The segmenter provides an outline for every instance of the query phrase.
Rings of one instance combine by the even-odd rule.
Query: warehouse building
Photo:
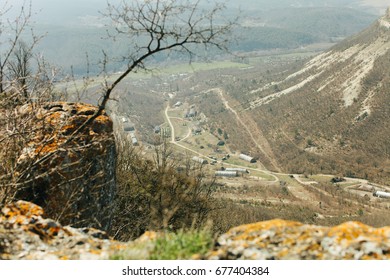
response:
[[[216,171],[215,174],[216,177],[236,177],[238,176],[238,172],[236,171],[228,171],[224,170],[226,171]]]
[[[208,164],[208,161],[199,157],[195,156],[192,158],[192,160],[201,164]]]
[[[256,161],[254,158],[244,154],[240,154],[239,158],[243,160],[247,161],[251,163],[255,163]]]

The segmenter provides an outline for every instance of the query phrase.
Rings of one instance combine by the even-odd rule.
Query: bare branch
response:
[[[148,59],[161,52],[174,51],[188,55],[190,62],[196,55],[196,46],[201,46],[206,49],[212,47],[224,51],[228,51],[228,43],[235,21],[226,21],[222,14],[225,8],[224,4],[218,3],[211,9],[201,9],[199,0],[194,3],[188,0],[168,0],[146,1],[137,0],[128,2],[123,0],[119,6],[108,4],[106,13],[101,13],[112,22],[107,28],[109,38],[116,40],[121,39],[126,41],[133,51],[122,57],[127,66],[125,71],[111,83],[106,82],[102,89],[102,96],[98,111],[87,120],[74,134],[78,133],[91,123],[94,119],[102,113],[111,97],[112,92],[125,77],[139,69],[146,69],[145,64]],[[108,61],[105,53],[104,68]]]

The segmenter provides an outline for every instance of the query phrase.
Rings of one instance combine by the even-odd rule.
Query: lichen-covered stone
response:
[[[97,107],[87,104],[75,103],[55,102],[41,105],[30,104],[24,106],[19,109],[21,115],[31,115],[31,130],[28,135],[30,139],[18,159],[17,169],[15,174],[18,179],[18,190],[16,194],[16,199],[31,201],[43,207],[48,215],[64,224],[69,224],[81,227],[94,227],[106,230],[110,228],[112,211],[111,207],[115,194],[115,142],[112,123],[111,119],[104,113],[96,118],[91,124],[78,133],[73,134],[81,125],[97,111]]]
[[[24,201],[18,201],[4,207],[0,213],[0,259],[10,259],[15,260],[19,259],[36,260],[64,260],[75,259],[73,260],[96,259],[148,259],[150,253],[154,247],[154,241],[162,234],[154,232],[147,232],[142,236],[136,240],[127,242],[120,242],[112,239],[103,231],[92,228],[76,228],[68,226],[63,226],[58,222],[51,219],[43,218],[44,212],[42,208],[32,203]]]
[[[64,227],[59,223],[51,219],[45,219],[42,217],[43,213],[43,209],[35,204],[23,201],[18,201],[3,208],[0,215],[0,259],[85,259],[108,259],[110,255],[114,252],[126,247],[126,244],[109,239],[106,233],[92,228],[82,228],[78,229],[67,226]]]
[[[348,222],[332,228],[312,225],[307,225],[296,222],[280,220],[273,220],[236,227],[219,237],[213,249],[205,255],[195,254],[191,259],[234,260],[278,259],[282,260],[317,259],[331,260],[344,259],[359,259],[363,260],[374,259],[390,259],[390,227],[376,229],[357,222]],[[136,240],[125,243],[110,239],[105,232],[92,228],[75,228],[68,226],[63,226],[57,221],[43,218],[44,213],[42,208],[32,203],[22,201],[18,201],[3,208],[0,214],[0,259],[52,259],[56,260],[69,259],[148,259],[153,251],[156,239],[164,233],[148,232]]]
[[[328,260],[343,259],[349,259],[353,260],[362,259],[390,259],[390,227],[376,229],[357,222],[348,222],[332,228],[313,225],[307,225],[296,222],[286,221],[277,219],[258,223],[239,226],[232,229],[218,238],[217,243],[214,250],[205,256],[206,259],[275,259],[283,260],[292,259],[324,259]]]

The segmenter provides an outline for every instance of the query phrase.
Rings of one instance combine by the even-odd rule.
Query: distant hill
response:
[[[300,8],[292,7],[294,8],[276,9],[265,12],[261,15],[264,18],[266,26],[282,28],[288,30],[297,32],[297,31],[306,33],[315,36],[319,39],[326,39],[330,37],[345,37],[358,32],[365,28],[375,20],[376,16],[359,10],[343,7],[310,7]]]
[[[333,42],[356,33],[370,24],[375,20],[375,16],[360,10],[348,8],[347,3],[352,2],[346,0],[332,6],[325,6],[318,1],[293,1],[297,5],[291,6],[291,1],[277,1],[277,3],[263,1],[245,2],[239,23],[241,26],[235,31],[239,36],[239,43],[232,46],[233,51],[246,52],[275,49],[290,49],[320,42]],[[98,5],[92,5],[91,0],[82,1],[78,4],[64,3],[60,5],[51,3],[44,5],[44,0],[39,0],[33,4],[33,11],[40,11],[34,17],[34,29],[36,33],[45,35],[36,48],[37,52],[44,54],[47,60],[69,72],[71,67],[76,75],[83,76],[87,70],[86,53],[88,53],[90,72],[95,73],[101,70],[96,65],[101,58],[103,48],[110,57],[120,56],[128,52],[128,44],[122,41],[114,42],[107,40],[106,28],[98,11],[104,11],[106,5],[102,2]],[[236,17],[240,11],[230,3],[225,17]],[[122,65],[114,64],[108,69],[114,72],[122,70]],[[210,53],[211,58],[215,57],[215,53]],[[158,60],[165,60],[164,56]],[[331,1],[333,4],[338,1]]]
[[[274,9],[267,11],[256,11],[248,12],[248,16],[242,19],[241,24],[242,27],[237,30],[240,38],[240,44],[234,48],[243,51],[264,50],[277,48],[288,49],[295,48],[318,42],[336,42],[357,33],[375,21],[376,16],[355,9],[339,7],[320,7],[310,8],[307,7],[303,8],[294,8]]]
[[[360,1],[354,0],[326,0],[328,1],[320,0],[293,0],[295,1],[287,0],[279,0],[275,1],[263,0],[245,0],[245,2],[233,1],[229,1],[228,4],[233,7],[239,7],[243,10],[266,10],[278,8],[299,7],[338,7],[355,6]]]
[[[339,173],[345,176],[354,176],[386,181],[390,179],[390,55],[390,8],[386,14],[368,28],[357,35],[347,39],[305,64],[303,68],[281,81],[273,83],[273,87],[266,87],[257,91],[246,109],[266,137],[278,161],[286,171],[300,173]]]

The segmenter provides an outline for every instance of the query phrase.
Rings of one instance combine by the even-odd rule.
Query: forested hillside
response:
[[[259,127],[265,134],[280,163],[290,172],[307,173],[339,173],[351,177],[355,176],[377,180],[387,180],[390,175],[390,128],[388,120],[390,119],[390,96],[389,92],[390,78],[387,70],[390,66],[389,37],[390,15],[386,16],[358,35],[341,43],[330,50],[309,61],[301,70],[294,73],[277,83],[277,89],[260,90],[254,95],[257,95],[246,109],[253,117]]]

